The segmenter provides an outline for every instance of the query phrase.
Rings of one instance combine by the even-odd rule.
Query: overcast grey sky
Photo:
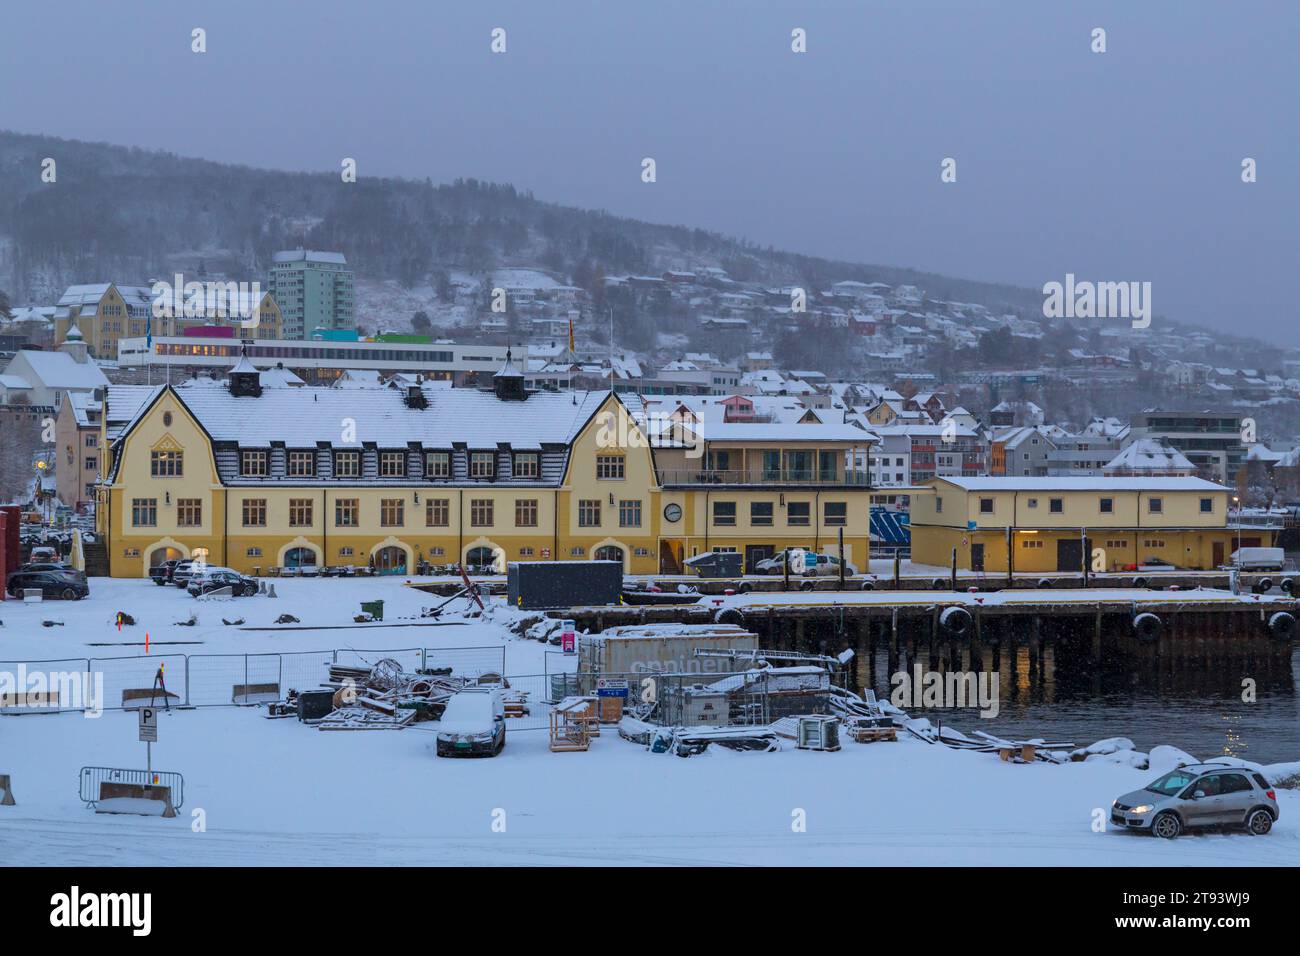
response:
[[[547,200],[721,231],[790,250],[1038,287],[1071,271],[1082,280],[1151,280],[1155,312],[1300,344],[1293,283],[1298,259],[1300,3],[1197,0],[935,2],[534,0],[471,3],[460,0],[253,0],[126,2],[5,0],[0,12],[0,128],[171,150],[181,154],[268,167],[337,171],[342,156],[357,157],[358,172],[449,180],[462,175],[513,183]],[[507,29],[508,53],[494,56],[488,48],[492,27]],[[1259,182],[1241,183],[1242,157],[1257,159]],[[208,53],[190,53],[190,30],[207,30]],[[790,52],[792,28],[807,29],[808,53]],[[940,183],[942,158],[957,159],[957,183]],[[641,183],[640,161],[657,160],[658,183]],[[1093,27],[1107,29],[1107,53],[1090,52]]]

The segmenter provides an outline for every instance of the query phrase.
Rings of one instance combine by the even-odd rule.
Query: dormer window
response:
[[[381,451],[379,457],[379,477],[392,478],[406,477],[406,453],[401,451]]]
[[[446,479],[451,477],[451,458],[448,452],[433,451],[426,452],[425,461],[426,478]]]
[[[268,454],[266,450],[254,450],[246,449],[240,451],[240,474],[244,477],[265,477],[268,473]]]
[[[470,458],[470,478],[489,479],[495,475],[495,454],[491,452],[472,452]]]
[[[315,473],[315,452],[308,450],[290,450],[287,456],[287,473],[289,477],[313,477]]]
[[[335,451],[334,458],[334,474],[336,478],[359,478],[361,473],[360,452],[353,450]]]
[[[514,457],[514,477],[519,478],[537,478],[539,474],[539,456],[535,453],[516,453]]]

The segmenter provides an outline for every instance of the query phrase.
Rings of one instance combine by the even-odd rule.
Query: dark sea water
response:
[[[1262,763],[1300,761],[1300,648],[1298,644],[1290,656],[1255,662],[1247,660],[1218,660],[1172,672],[1136,663],[1111,662],[1101,673],[1071,678],[1073,668],[1055,659],[1052,649],[1045,650],[1044,667],[1031,674],[1028,649],[1018,647],[1014,680],[1009,661],[1003,659],[999,672],[999,715],[993,719],[981,718],[978,709],[906,708],[913,717],[927,717],[970,735],[977,730],[1012,739],[1041,738],[1084,746],[1108,737],[1129,737],[1142,752],[1158,744],[1174,745],[1202,760],[1225,754]],[[883,651],[876,655],[873,684],[879,697],[889,698],[888,662]],[[1255,681],[1255,702],[1243,702],[1243,678]]]

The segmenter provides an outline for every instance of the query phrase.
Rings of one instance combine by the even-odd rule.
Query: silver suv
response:
[[[1260,772],[1243,768],[1211,763],[1190,765],[1165,774],[1141,789],[1122,795],[1112,804],[1111,821],[1128,829],[1147,830],[1159,837],[1173,839],[1188,828],[1230,826],[1243,826],[1251,835],[1266,835],[1280,814],[1275,792]]]

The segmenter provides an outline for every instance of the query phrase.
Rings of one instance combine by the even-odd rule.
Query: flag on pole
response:
[[[575,342],[573,321],[571,317],[568,321],[568,349],[572,354],[575,350]]]

